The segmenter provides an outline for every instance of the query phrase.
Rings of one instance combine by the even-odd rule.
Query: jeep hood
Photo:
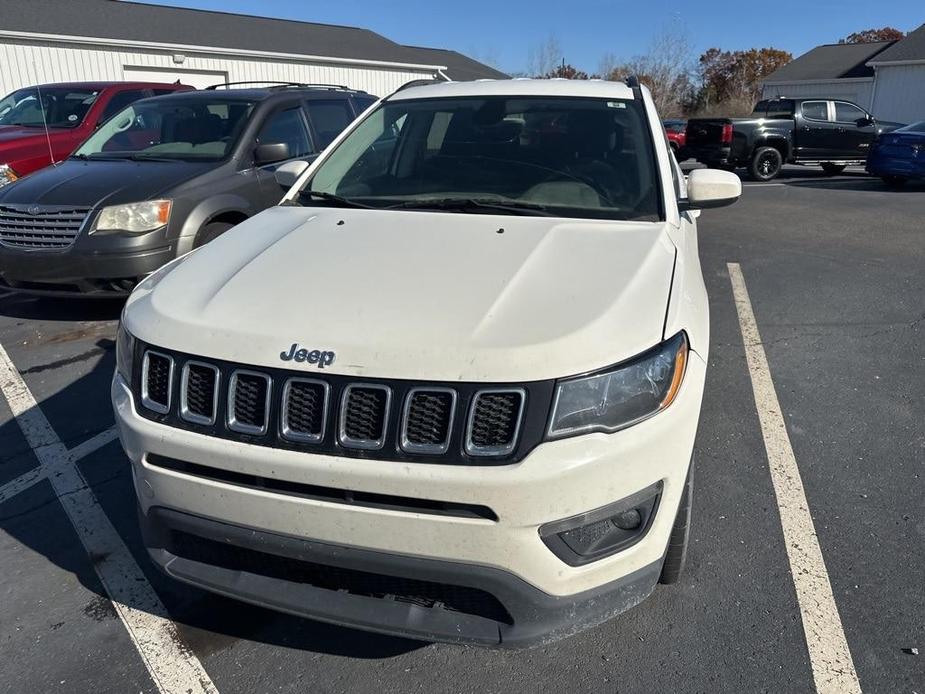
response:
[[[143,284],[131,296],[125,314],[126,327],[144,342],[188,353],[250,364],[318,372],[316,365],[280,361],[293,343],[310,350],[333,350],[337,357],[325,372],[382,378],[503,382],[540,380],[585,372],[624,360],[661,341],[675,255],[664,224],[427,212],[275,207],[255,217],[181,260],[155,281]]]

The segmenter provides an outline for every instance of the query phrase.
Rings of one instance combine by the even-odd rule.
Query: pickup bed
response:
[[[776,177],[785,163],[806,164],[820,164],[827,174],[837,174],[850,164],[864,164],[872,142],[881,134],[896,129],[901,124],[881,122],[852,102],[820,98],[794,99],[779,98],[758,101],[752,114],[746,118],[718,118],[690,119],[686,134],[686,154],[708,166],[731,169],[746,167],[754,180],[769,181]]]

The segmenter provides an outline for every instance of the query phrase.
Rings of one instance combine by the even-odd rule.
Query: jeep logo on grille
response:
[[[334,351],[309,350],[304,348],[300,348],[298,343],[293,343],[287,351],[280,352],[280,359],[287,362],[292,361],[300,363],[306,362],[310,364],[317,365],[320,370],[334,363],[336,356]]]

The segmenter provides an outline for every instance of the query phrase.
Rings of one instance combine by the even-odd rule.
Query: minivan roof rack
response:
[[[315,88],[332,89],[350,91],[359,91],[344,85],[340,85],[323,83],[305,83],[265,80],[267,81],[253,80],[246,81],[224,82],[208,86],[204,89],[211,90],[216,90],[222,88],[226,89],[243,85],[267,85],[271,88],[281,89],[288,88]]]

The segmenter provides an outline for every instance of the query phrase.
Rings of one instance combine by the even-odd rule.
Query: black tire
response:
[[[670,536],[662,569],[659,580],[659,584],[673,584],[679,582],[684,570],[688,551],[691,514],[694,467],[694,461],[692,457],[680,504]]]
[[[821,164],[822,171],[828,175],[836,175],[841,173],[845,170],[847,165],[841,164],[837,164],[829,162],[825,162]]]
[[[235,225],[223,222],[214,222],[206,225],[200,230],[196,237],[194,248],[200,247],[213,240]]]
[[[893,189],[899,189],[903,187],[907,183],[908,179],[904,177],[900,176],[883,176],[882,179],[887,186]]]
[[[783,165],[783,158],[780,152],[773,147],[766,146],[757,148],[754,152],[749,162],[748,169],[750,175],[753,180],[763,182],[772,181],[780,172]]]

